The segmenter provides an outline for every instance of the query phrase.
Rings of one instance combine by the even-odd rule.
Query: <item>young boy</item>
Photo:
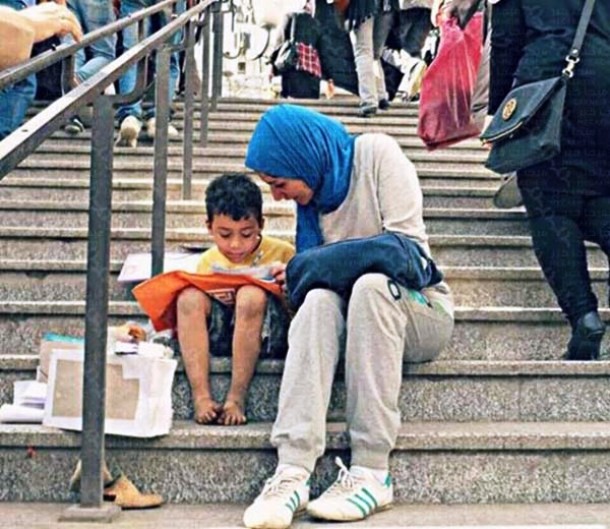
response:
[[[196,422],[203,424],[215,422],[226,425],[237,425],[246,423],[245,408],[246,397],[259,355],[266,358],[277,357],[286,353],[288,316],[279,299],[256,286],[247,284],[236,291],[234,305],[228,305],[195,288],[188,288],[181,292],[177,301],[177,327],[182,356],[192,393]],[[241,174],[226,174],[212,181],[206,192],[207,227],[216,244],[203,254],[197,270],[199,274],[208,274],[219,268],[234,270],[240,267],[271,265],[285,266],[295,251],[292,245],[278,239],[261,235],[264,222],[262,215],[262,195],[260,189],[248,176]],[[216,356],[232,355],[232,377],[230,387],[223,406],[213,400],[209,381],[210,353]]]

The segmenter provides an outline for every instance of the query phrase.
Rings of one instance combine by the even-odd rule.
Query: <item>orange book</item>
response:
[[[204,275],[180,271],[172,271],[154,277],[136,286],[132,291],[140,306],[148,316],[157,331],[176,327],[176,300],[180,292],[188,287],[195,287],[226,304],[233,304],[235,300],[235,293],[243,285],[255,285],[283,299],[281,286],[274,281],[265,280],[242,274],[227,274],[217,273]]]

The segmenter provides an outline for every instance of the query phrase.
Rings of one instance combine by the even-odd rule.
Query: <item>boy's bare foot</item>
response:
[[[194,421],[200,424],[209,424],[216,421],[219,417],[222,410],[222,406],[211,398],[207,397],[201,398],[194,401]]]
[[[246,424],[247,418],[244,413],[243,404],[235,400],[231,400],[227,399],[222,407],[222,411],[218,420],[219,424],[230,426]]]

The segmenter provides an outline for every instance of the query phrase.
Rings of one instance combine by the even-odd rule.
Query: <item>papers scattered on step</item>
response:
[[[134,253],[128,255],[123,265],[118,278],[118,282],[138,282],[151,278],[152,261],[152,257],[151,253]],[[201,253],[171,252],[164,253],[164,272],[180,270],[194,273],[201,257]]]
[[[16,381],[14,384],[14,396],[12,404],[3,404],[0,408],[0,422],[5,423],[42,423],[47,391],[47,384],[35,381]]]

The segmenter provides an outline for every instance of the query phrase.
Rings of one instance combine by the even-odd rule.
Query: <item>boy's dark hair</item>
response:
[[[262,194],[259,188],[249,176],[239,173],[221,175],[212,181],[206,191],[206,208],[208,221],[212,223],[214,215],[226,215],[237,221],[251,216],[262,226],[263,222],[262,209]]]

